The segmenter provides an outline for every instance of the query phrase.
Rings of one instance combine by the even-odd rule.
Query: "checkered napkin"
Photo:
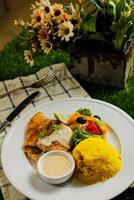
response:
[[[26,107],[16,119],[18,118],[26,112],[34,107],[38,106],[41,104],[49,102],[53,100],[55,100],[74,97],[90,97],[87,93],[81,86],[72,76],[66,67],[65,64],[61,63],[63,64],[57,64],[47,67],[46,67],[35,74],[25,77],[19,77],[15,78],[17,79],[0,82],[0,94],[11,90],[15,88],[31,84],[39,79],[44,75],[47,74],[50,70],[54,70],[56,73],[56,77],[49,83],[40,88],[36,89],[30,88],[21,90],[19,93],[15,94],[8,95],[5,97],[0,99],[0,122],[3,122],[4,120],[13,109],[24,99],[30,94],[34,92],[35,90],[39,90],[42,94],[35,100]],[[16,190],[9,182],[5,176],[3,172],[1,164],[0,165],[0,185],[4,199],[5,200],[21,200],[28,199],[25,197],[17,191]],[[5,128],[7,129],[0,133],[0,151],[1,149],[2,143],[5,136],[9,128]]]

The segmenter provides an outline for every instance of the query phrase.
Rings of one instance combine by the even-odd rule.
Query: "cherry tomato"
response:
[[[93,122],[89,122],[86,127],[86,131],[87,131],[94,134],[98,135],[101,134],[100,130],[99,129],[95,123]]]

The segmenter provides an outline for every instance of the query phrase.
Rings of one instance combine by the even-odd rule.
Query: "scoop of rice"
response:
[[[75,174],[79,181],[80,181],[87,184],[92,184],[98,182],[107,180],[109,178],[114,176],[120,170],[121,166],[121,156],[119,152],[110,144],[102,138],[99,138],[95,137],[97,138],[92,138],[86,139],[79,143],[74,149],[72,154],[74,158],[76,163]]]

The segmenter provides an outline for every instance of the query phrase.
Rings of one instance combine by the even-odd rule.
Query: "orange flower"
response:
[[[33,12],[32,16],[31,14],[32,21],[32,25],[35,27],[39,26],[43,23],[44,17],[43,13],[41,13],[43,12],[38,9],[35,9]]]
[[[65,21],[70,21],[72,17],[73,16],[69,15],[65,12],[63,12],[62,15],[62,19]]]
[[[47,30],[43,29],[40,29],[38,33],[38,38],[41,43],[44,39],[45,42],[48,38],[48,35]]]

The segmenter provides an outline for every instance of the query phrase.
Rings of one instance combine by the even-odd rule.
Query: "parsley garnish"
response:
[[[44,138],[46,134],[45,131],[40,131],[39,136],[38,135],[39,139],[43,139]]]
[[[60,124],[53,124],[53,130],[55,131],[59,131],[61,127],[60,128]]]
[[[76,111],[77,113],[89,116],[93,115],[92,114],[91,110],[86,108],[81,108]]]

